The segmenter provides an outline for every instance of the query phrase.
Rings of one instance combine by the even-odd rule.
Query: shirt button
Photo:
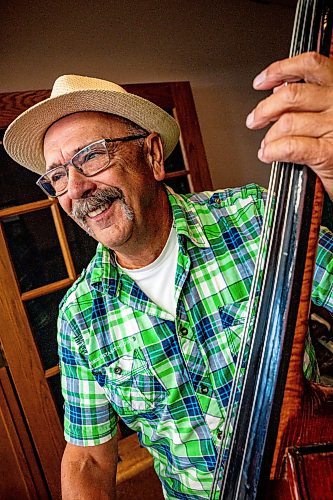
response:
[[[201,385],[200,392],[205,395],[206,394],[208,394],[209,390],[209,388],[205,385]]]
[[[122,368],[118,366],[116,368],[115,366],[114,372],[115,374],[120,375],[122,372]]]
[[[180,330],[180,335],[182,336],[186,336],[188,333],[188,329],[185,327],[181,327]]]

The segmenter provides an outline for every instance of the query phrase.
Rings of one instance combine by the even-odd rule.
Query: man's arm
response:
[[[84,447],[78,446],[68,443],[63,456],[61,469],[62,495],[63,500],[108,500],[116,498],[116,475],[118,454],[117,437],[117,435],[102,445]]]

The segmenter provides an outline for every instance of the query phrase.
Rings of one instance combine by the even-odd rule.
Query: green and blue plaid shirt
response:
[[[156,471],[162,482],[165,496],[170,499],[188,499],[209,496],[219,444],[244,323],[258,246],[264,208],[264,191],[254,184],[242,188],[188,195],[168,194],[180,243],[175,283],[177,314],[176,320],[147,297],[131,278],[117,268],[112,252],[100,244],[94,258],[62,302],[59,320],[59,350],[65,408],[65,438],[75,445],[97,445],[110,439],[116,432],[117,416],[138,433],[141,442],[153,454]],[[333,239],[331,233],[323,231],[321,235],[313,293],[314,303],[333,310]]]

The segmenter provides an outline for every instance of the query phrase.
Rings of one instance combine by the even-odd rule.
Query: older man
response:
[[[22,114],[9,128],[4,141],[7,151],[19,163],[42,174],[38,184],[49,196],[57,196],[63,209],[99,242],[96,255],[61,303],[59,322],[59,349],[65,407],[65,437],[68,442],[62,462],[63,498],[110,498],[114,497],[117,456],[116,424],[118,415],[139,434],[141,441],[151,452],[167,498],[204,498],[209,495],[221,432],[254,269],[254,253],[258,246],[264,203],[264,191],[253,185],[238,189],[184,196],[177,195],[164,187],[164,161],[177,142],[178,129],[173,119],[151,103],[127,93],[111,82],[82,77],[64,76],[56,81],[51,97]],[[259,156],[262,161],[282,160],[308,164],[321,178],[327,192],[333,198],[333,63],[315,54],[307,54],[273,64],[256,78],[254,85],[257,89],[278,89],[249,115],[247,123],[250,128],[260,128],[274,122],[261,144]],[[314,294],[317,303],[333,310],[332,283],[332,234],[325,232],[326,247],[319,245],[320,269],[314,280]],[[231,245],[232,236],[237,234],[237,242]],[[280,84],[302,80],[306,83]]]

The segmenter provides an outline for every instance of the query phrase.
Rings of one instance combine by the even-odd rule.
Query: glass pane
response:
[[[39,176],[40,175],[36,174],[14,162],[6,153],[1,142],[0,147],[0,183],[1,187],[0,200],[0,209],[32,202],[47,198],[35,183]],[[0,140],[2,141],[4,130],[0,130]]]
[[[25,305],[29,321],[36,344],[39,351],[44,369],[52,368],[58,364],[57,341],[57,329],[58,307],[61,300],[66,293],[66,289],[56,292],[34,299],[27,301]]]
[[[168,173],[178,171],[185,170],[185,167],[182,153],[180,144],[178,143],[174,150],[168,158],[166,159],[165,164],[165,171]]]
[[[69,246],[74,264],[76,272],[80,274],[90,261],[94,255],[96,251],[97,241],[91,237],[82,229],[67,215],[61,210],[61,214],[64,225]]]
[[[64,279],[68,276],[52,217],[51,210],[47,208],[30,213],[17,216],[8,217],[3,219],[4,229],[9,248],[22,293],[24,292],[52,282]]]
[[[64,401],[61,390],[60,374],[58,374],[48,379],[49,386],[55,402],[58,412],[60,419],[62,425],[63,423],[64,411],[63,404],[64,406]]]
[[[182,177],[178,177],[167,179],[166,179],[165,183],[170,187],[177,193],[182,194],[186,194],[190,192],[190,189],[187,176],[180,176]]]

